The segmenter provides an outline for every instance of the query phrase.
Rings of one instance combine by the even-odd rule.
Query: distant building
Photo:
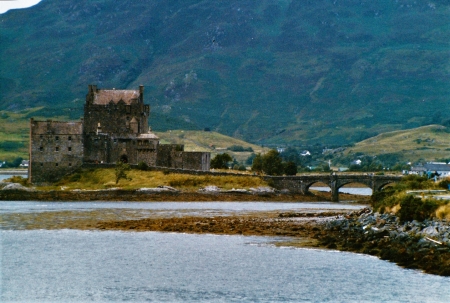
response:
[[[285,150],[286,149],[282,147],[278,147],[276,148],[278,153],[283,153]]]
[[[359,159],[352,161],[351,165],[361,165],[362,161]]]
[[[414,174],[422,176],[424,175],[437,173],[439,178],[445,178],[450,176],[450,165],[445,163],[431,162],[430,162],[423,165],[412,166],[408,174]]]
[[[153,166],[206,171],[210,169],[210,152],[184,152],[184,145],[170,144],[159,144],[159,138],[149,129],[148,122],[150,111],[150,106],[144,103],[144,87],[140,85],[139,90],[98,89],[96,85],[89,85],[84,112],[84,119],[76,122],[42,121],[30,120],[30,145],[29,180],[34,183],[53,182],[65,175],[72,172],[86,163],[94,164],[123,162],[133,164],[144,162],[149,166]]]
[[[301,152],[300,155],[301,156],[309,156],[312,154],[307,150],[305,150]]]
[[[22,160],[21,165],[20,163],[19,167],[28,167],[29,165],[29,160]]]

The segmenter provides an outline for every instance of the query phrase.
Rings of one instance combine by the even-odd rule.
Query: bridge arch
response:
[[[375,185],[375,187],[374,192],[378,192],[381,191],[387,187],[389,186],[387,185],[394,185],[395,183],[396,182],[391,182],[388,181],[384,182],[380,182]]]
[[[353,181],[351,182],[347,182],[343,184],[341,184],[338,188],[339,193],[357,194],[364,195],[372,195],[374,191],[370,183],[371,182],[365,182]],[[346,190],[346,188],[352,188],[352,190]]]
[[[332,174],[330,175],[318,174],[316,175],[284,176],[285,177],[268,176],[264,178],[267,180],[271,180],[273,183],[275,188],[282,189],[287,189],[293,192],[306,194],[312,185],[319,182],[326,184],[331,188],[331,200],[337,202],[339,201],[339,189],[345,185],[351,183],[361,183],[372,189],[372,193],[382,190],[382,188],[389,184],[401,181],[402,176],[397,176],[393,175],[387,176],[382,176],[370,174]]]

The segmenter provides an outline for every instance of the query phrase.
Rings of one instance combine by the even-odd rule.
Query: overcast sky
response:
[[[0,0],[0,14],[2,14],[11,9],[22,8],[27,8],[35,5],[41,1],[42,0]]]

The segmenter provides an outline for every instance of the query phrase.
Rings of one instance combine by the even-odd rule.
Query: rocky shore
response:
[[[422,270],[428,273],[446,276],[450,276],[450,226],[448,221],[426,220],[422,222],[414,221],[401,223],[395,215],[374,213],[368,208],[322,222],[320,230],[313,237],[319,241],[319,246],[346,251],[358,252],[372,255],[394,262],[403,267]]]

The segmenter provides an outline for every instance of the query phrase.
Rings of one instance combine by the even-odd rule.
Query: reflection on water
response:
[[[173,211],[178,212],[181,210],[196,212],[220,211],[221,212],[252,211],[294,210],[311,209],[342,209],[355,210],[364,207],[358,204],[352,203],[311,202],[59,202],[23,201],[19,202],[5,201],[0,203],[0,213],[44,212],[53,211],[65,211],[76,210],[87,211],[99,209],[124,209],[147,210]]]
[[[6,179],[8,179],[14,176],[19,176],[23,178],[28,178],[28,175],[26,174],[0,174],[0,182]]]
[[[255,237],[199,235],[147,232],[136,233],[128,232],[98,232],[63,230],[54,231],[33,230],[29,231],[0,231],[2,254],[2,286],[0,301],[41,302],[105,302],[120,301],[141,302],[145,301],[170,302],[361,302],[450,302],[450,278],[422,274],[417,271],[403,269],[393,264],[369,256],[331,251],[274,247],[269,243],[275,239]]]
[[[240,215],[257,212],[287,211],[310,212],[348,210],[356,210],[364,207],[364,205],[344,203],[317,202],[313,203],[255,202],[16,202],[6,201],[0,203],[0,229],[6,230],[39,229],[58,229],[65,228],[92,229],[99,221],[117,221],[147,218],[193,216],[205,216],[209,217],[216,216]]]
[[[361,188],[341,187],[339,190],[340,193],[346,193],[356,195],[372,196],[372,189],[363,187]],[[310,190],[313,190],[325,192],[329,192],[332,190],[328,187],[312,187],[314,186],[310,187]]]

